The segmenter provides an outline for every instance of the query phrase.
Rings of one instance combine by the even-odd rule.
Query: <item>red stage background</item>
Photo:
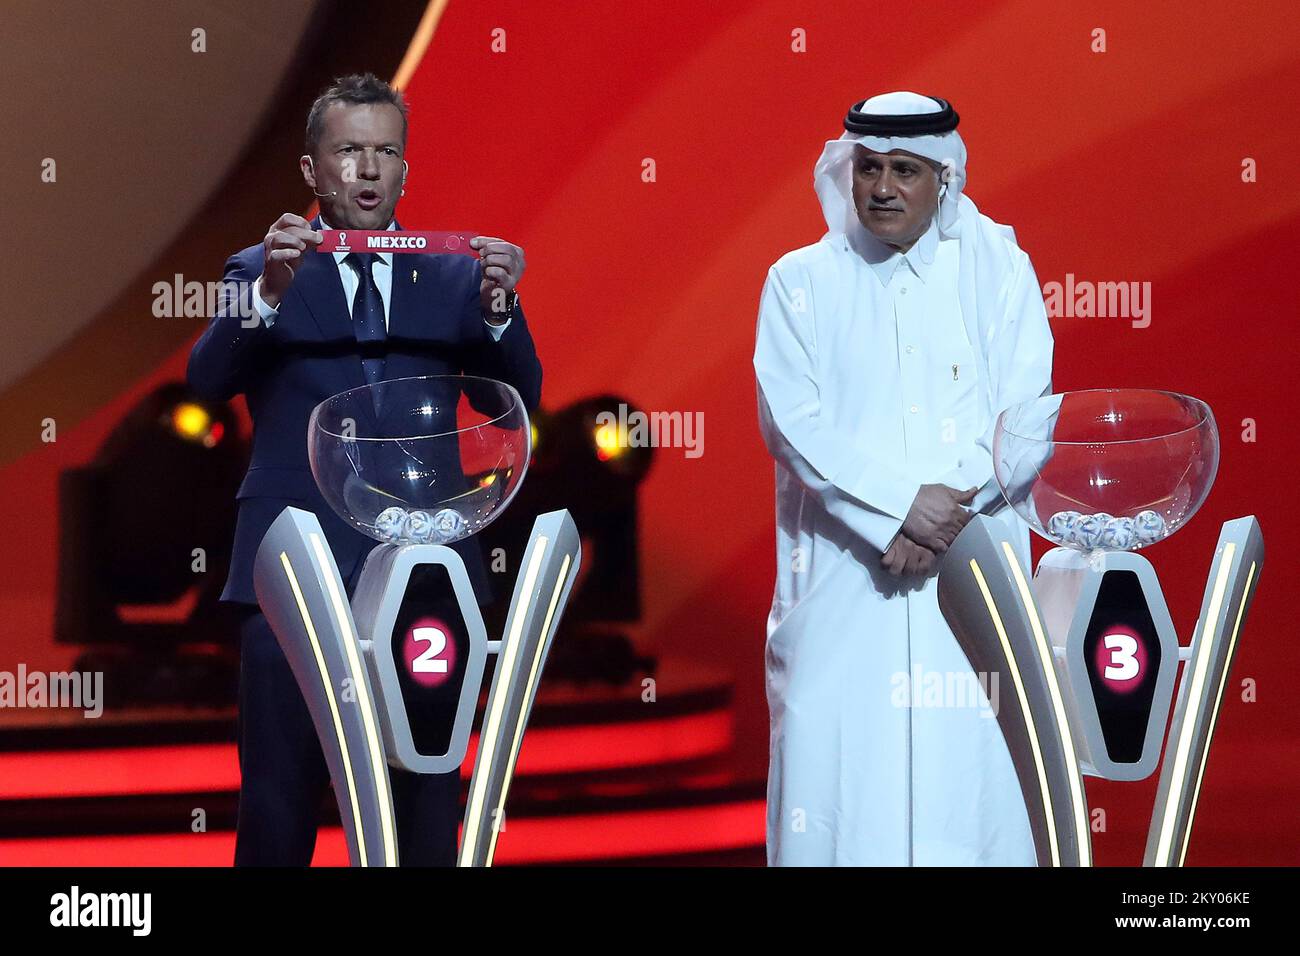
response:
[[[1288,487],[1299,458],[1291,400],[1300,198],[1289,168],[1299,145],[1289,107],[1300,90],[1300,33],[1292,4],[979,2],[874,6],[852,2],[476,4],[452,0],[409,88],[411,177],[398,215],[408,228],[473,229],[507,238],[525,247],[529,266],[521,290],[545,370],[544,403],[549,407],[610,390],[651,411],[704,412],[704,457],[663,448],[643,489],[644,645],[726,664],[737,674],[744,760],[766,760],[766,714],[762,685],[763,628],[774,575],[773,473],[757,430],[751,360],[758,295],[767,267],[788,249],[815,241],[825,229],[811,185],[812,165],[850,103],[877,92],[910,88],[952,100],[970,153],[967,193],[991,217],[1014,226],[1041,279],[1151,282],[1151,326],[1116,318],[1055,318],[1055,390],[1132,385],[1187,391],[1212,405],[1223,437],[1220,476],[1203,510],[1177,538],[1150,550],[1183,642],[1191,633],[1221,521],[1253,512],[1260,518],[1269,550],[1204,781],[1188,863],[1300,863],[1300,716],[1296,708],[1294,584],[1287,547],[1300,529]],[[10,504],[2,605],[10,636],[1,665],[58,666],[71,658],[50,639],[55,556],[52,512],[57,471],[88,459],[115,419],[154,382],[182,376],[187,348],[69,433],[0,471],[0,496]],[[1106,810],[1111,830],[1097,835],[1099,863],[1139,862],[1155,778],[1133,786],[1089,780],[1090,804]],[[506,52],[490,51],[493,28],[505,29]],[[795,29],[806,30],[807,52],[791,51]],[[1257,684],[1257,702],[1241,700],[1242,681]],[[656,182],[641,181],[646,157],[656,162]],[[1257,163],[1258,182],[1242,181],[1247,158]],[[1106,52],[1092,51],[1097,28],[1105,31]]]

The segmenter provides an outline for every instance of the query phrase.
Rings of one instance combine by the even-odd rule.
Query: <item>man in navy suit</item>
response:
[[[241,771],[235,865],[309,865],[315,848],[318,808],[330,778],[309,712],[268,623],[257,607],[252,584],[253,557],[269,525],[288,505],[315,512],[351,595],[373,541],[348,525],[325,503],[309,469],[306,435],[310,413],[317,404],[338,392],[382,380],[437,374],[480,375],[513,384],[531,413],[540,401],[541,370],[515,289],[524,269],[523,249],[498,239],[478,236],[471,243],[481,256],[375,253],[317,254],[323,228],[366,230],[401,229],[393,215],[405,181],[406,108],[400,94],[371,74],[342,77],[316,100],[307,119],[306,154],[299,160],[305,183],[320,200],[321,215],[310,222],[289,212],[278,217],[262,242],[229,258],[224,279],[240,292],[237,300],[214,316],[191,352],[187,375],[192,388],[210,400],[223,401],[245,393],[254,426],[251,462],[241,487],[231,569],[221,600],[242,606],[238,745]],[[459,774],[418,775],[391,768],[400,860],[405,865],[453,865],[457,847]],[[491,599],[482,557],[473,538],[458,544],[481,604]]]

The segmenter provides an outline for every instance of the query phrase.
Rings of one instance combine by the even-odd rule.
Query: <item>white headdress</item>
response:
[[[814,169],[814,187],[820,200],[830,233],[853,235],[865,231],[859,220],[852,196],[852,154],[857,144],[880,154],[902,149],[943,166],[941,189],[937,211],[941,235],[952,236],[959,234],[959,210],[966,177],[966,149],[956,127],[960,118],[945,100],[909,92],[893,92],[875,96],[855,104],[845,119],[845,132],[839,139],[828,141]]]

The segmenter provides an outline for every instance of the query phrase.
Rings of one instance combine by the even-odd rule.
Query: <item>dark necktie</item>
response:
[[[346,257],[359,269],[360,277],[352,308],[352,317],[355,335],[358,343],[367,384],[373,384],[383,379],[387,335],[383,302],[372,272],[372,266],[375,254],[353,252]]]

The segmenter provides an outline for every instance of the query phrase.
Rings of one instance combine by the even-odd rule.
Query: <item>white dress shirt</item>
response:
[[[383,305],[386,329],[389,325],[393,264],[393,252],[379,252],[373,254],[372,271]],[[347,260],[350,253],[334,251],[333,256],[338,270],[350,315],[361,278],[360,267]],[[261,282],[260,276],[254,283],[254,306],[268,328],[272,326],[279,312],[264,302],[260,294]],[[485,317],[484,321],[495,341],[499,341],[513,319],[498,325],[488,322]],[[386,230],[396,231],[396,222],[391,220]],[[321,217],[321,229],[333,228]]]
[[[937,225],[933,222],[927,232],[905,253],[868,238],[878,248],[866,250],[866,258],[892,306],[868,311],[873,327],[867,336],[875,343],[894,343],[898,362],[876,380],[880,405],[871,405],[880,415],[896,414],[902,422],[903,444],[896,451],[918,485],[932,479],[964,491],[972,482],[963,473],[966,451],[978,436],[979,415],[975,359],[957,303],[957,243],[940,243]],[[896,394],[895,404],[888,399]]]

